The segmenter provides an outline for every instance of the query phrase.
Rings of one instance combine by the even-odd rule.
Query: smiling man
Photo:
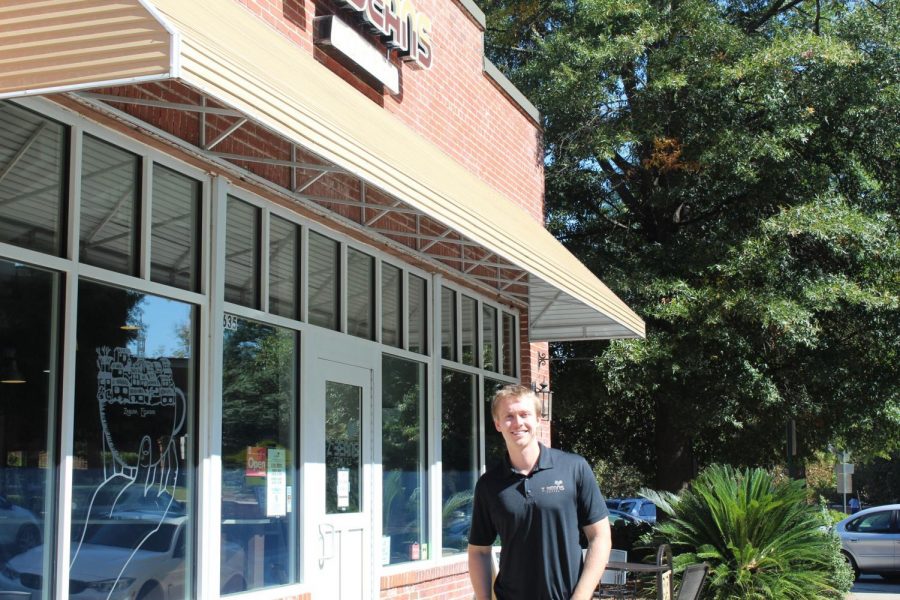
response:
[[[492,401],[492,413],[495,427],[503,436],[508,453],[504,461],[484,474],[476,485],[468,550],[469,573],[477,600],[491,600],[491,546],[499,534],[502,549],[499,572],[493,589],[497,600],[590,600],[607,563],[611,545],[611,536],[607,508],[591,469],[582,457],[543,446],[537,440],[540,401],[528,387],[511,384],[498,391]],[[584,561],[578,537],[582,530],[589,542]]]

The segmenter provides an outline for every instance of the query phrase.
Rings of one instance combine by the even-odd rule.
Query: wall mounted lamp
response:
[[[548,421],[548,422],[552,420],[552,402],[553,392],[548,389],[548,385],[545,381],[539,384],[533,384],[532,388],[534,392],[540,400],[541,404],[541,419]]]

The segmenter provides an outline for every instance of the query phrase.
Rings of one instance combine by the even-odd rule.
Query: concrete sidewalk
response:
[[[887,581],[876,575],[862,575],[860,579],[853,587],[847,600],[900,600],[900,581]]]

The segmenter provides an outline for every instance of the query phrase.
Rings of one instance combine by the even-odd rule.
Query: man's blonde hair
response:
[[[520,399],[518,398],[532,397],[534,404],[536,417],[540,419],[541,411],[541,401],[530,387],[518,384],[508,384],[496,391],[492,400],[491,407],[492,418],[497,419],[497,408],[502,401],[508,398]]]

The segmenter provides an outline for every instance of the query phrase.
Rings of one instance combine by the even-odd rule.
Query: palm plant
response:
[[[714,465],[704,470],[680,495],[643,490],[642,495],[654,502],[669,518],[656,525],[655,532],[673,547],[676,571],[689,564],[704,561],[710,565],[709,594],[715,600],[739,598],[745,600],[800,600],[842,597],[849,589],[850,580],[832,533],[825,528],[820,507],[807,504],[802,481],[777,482],[763,469],[736,470],[728,466]]]

